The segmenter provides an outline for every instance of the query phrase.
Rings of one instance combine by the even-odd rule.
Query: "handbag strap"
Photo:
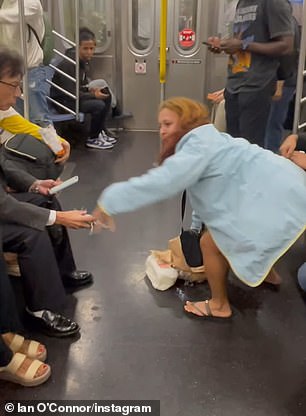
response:
[[[186,204],[187,192],[185,189],[182,195],[181,204],[181,222],[182,222],[181,226],[181,230],[182,232],[184,231],[183,224],[185,214]],[[202,223],[201,231],[202,233],[205,228],[205,225],[206,224]]]
[[[185,214],[186,202],[186,191],[185,189],[182,195],[181,204],[181,219],[182,223],[181,228],[182,232],[184,230],[183,227],[183,222]]]

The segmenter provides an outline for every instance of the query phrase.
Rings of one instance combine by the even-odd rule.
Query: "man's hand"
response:
[[[207,95],[207,99],[211,101],[215,104],[217,104],[221,102],[224,98],[224,89],[223,89],[216,91]]]
[[[220,50],[226,53],[231,55],[236,53],[240,50],[242,49],[242,43],[241,39],[235,38],[232,38],[228,39],[222,39],[220,43]]]
[[[70,211],[57,211],[56,214],[56,219],[55,223],[60,224],[66,227],[74,229],[79,229],[81,228],[90,229],[95,221],[95,219],[92,215],[88,214],[86,210],[74,210]]]
[[[60,184],[63,182],[60,180],[56,180],[49,179],[45,180],[36,180],[31,186],[29,190],[29,192],[39,193],[43,195],[49,195],[49,190],[55,186]]]
[[[221,39],[218,37],[209,37],[208,40],[208,48],[212,53],[216,53],[217,54],[221,53],[220,45]]]
[[[283,90],[284,81],[280,80],[278,80],[276,84],[276,88],[273,97],[272,95],[272,100],[274,101],[278,101],[282,98]]]
[[[298,151],[294,151],[291,157],[290,156],[290,160],[303,169],[306,170],[306,154],[303,152]]]
[[[291,158],[291,156],[292,156],[297,144],[298,136],[295,134],[291,134],[293,135],[289,135],[284,141],[280,147],[280,154],[285,157],[287,158]]]
[[[68,159],[70,155],[70,145],[68,141],[64,140],[65,141],[61,141],[61,144],[64,150],[64,154],[61,154],[63,155],[57,157],[54,163],[58,163],[62,164],[66,162]]]
[[[96,99],[106,100],[111,95],[107,94],[106,94],[100,91],[102,90],[98,88],[95,89],[91,89],[90,92],[93,93]]]

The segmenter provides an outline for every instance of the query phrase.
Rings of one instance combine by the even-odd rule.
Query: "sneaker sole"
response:
[[[84,145],[88,148],[91,148],[101,150],[109,150],[113,148],[114,147],[113,145],[105,147],[101,147],[93,145],[87,144]]]

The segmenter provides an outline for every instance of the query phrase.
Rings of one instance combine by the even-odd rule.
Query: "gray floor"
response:
[[[179,233],[179,197],[130,214],[118,216],[116,233],[107,232],[91,237],[84,231],[71,232],[72,243],[79,268],[91,270],[95,277],[95,283],[87,289],[69,295],[67,312],[78,321],[82,329],[80,338],[60,340],[39,335],[35,337],[46,343],[53,374],[51,380],[40,387],[29,389],[6,383],[0,383],[2,400],[53,399],[156,399],[161,401],[161,416],[187,415],[194,416],[306,416],[306,306],[296,286],[295,273],[304,258],[302,241],[298,242],[280,262],[278,269],[285,279],[278,293],[265,286],[254,289],[245,286],[232,276],[228,287],[234,310],[233,320],[225,322],[211,322],[190,317],[183,312],[182,304],[173,288],[163,293],[153,290],[144,273],[144,262],[150,249],[164,249],[168,239]],[[80,175],[80,183],[61,194],[61,200],[65,209],[86,207],[90,211],[95,205],[96,198],[103,187],[112,182],[139,174],[151,166],[157,154],[159,143],[155,134],[123,133],[115,150],[106,152],[77,148],[73,151],[72,162],[76,162],[75,174]],[[207,285],[203,284],[196,287],[182,287],[192,299],[201,299],[208,295]]]

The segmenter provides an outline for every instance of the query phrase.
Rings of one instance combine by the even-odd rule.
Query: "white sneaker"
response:
[[[117,139],[113,137],[107,135],[104,130],[102,130],[98,137],[99,137],[99,139],[103,140],[109,143],[114,144],[117,142]]]
[[[99,137],[99,138],[88,139],[86,142],[86,147],[103,150],[110,149],[111,149],[115,146],[114,145],[108,142],[107,142]]]

